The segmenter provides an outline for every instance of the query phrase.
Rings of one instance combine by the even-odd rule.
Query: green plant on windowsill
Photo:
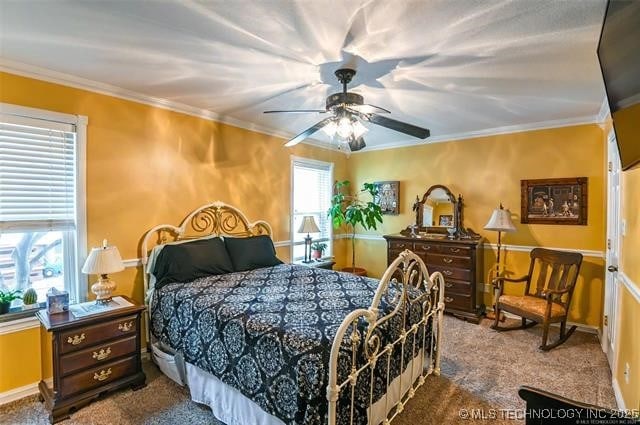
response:
[[[323,254],[327,247],[327,244],[322,242],[314,242],[311,246],[311,258],[315,259],[319,259],[322,258]]]
[[[7,292],[0,290],[0,314],[5,314],[9,312],[10,306],[12,302],[17,299],[21,299],[22,297],[20,295],[22,291],[18,290],[12,291],[7,291]]]
[[[28,288],[22,296],[23,305],[21,309],[26,310],[37,308],[39,308],[39,305],[37,301],[37,296],[38,298],[37,292],[32,288]]]
[[[364,183],[362,189],[357,193],[353,195],[344,194],[350,184],[348,180],[335,182],[335,188],[328,214],[332,220],[334,228],[337,228],[344,224],[350,227],[352,250],[352,263],[351,267],[342,269],[344,271],[359,274],[366,275],[366,270],[355,267],[355,236],[356,226],[360,225],[364,230],[377,229],[377,223],[383,223],[382,211],[379,205],[373,202],[378,192],[375,184],[369,183]],[[361,194],[368,194],[372,200],[366,202],[360,199]]]

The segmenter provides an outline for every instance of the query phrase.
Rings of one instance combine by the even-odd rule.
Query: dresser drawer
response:
[[[470,282],[466,281],[458,281],[450,279],[445,279],[445,297],[452,293],[467,295],[471,295],[472,291],[472,286]]]
[[[61,343],[60,352],[65,353],[82,349],[102,342],[106,340],[128,335],[135,335],[137,331],[137,324],[136,315],[125,317],[94,325],[76,328],[73,330],[65,331],[60,334],[60,339]]]
[[[468,310],[472,309],[471,300],[471,295],[458,294],[454,293],[449,293],[445,290],[444,298],[445,302],[445,308],[450,308],[464,310]]]
[[[429,273],[432,273],[436,271],[441,272],[446,280],[447,278],[464,281],[471,281],[471,270],[457,268],[429,263],[427,266]]]
[[[459,256],[466,256],[471,257],[471,248],[467,246],[442,245],[438,246],[438,247],[438,252],[443,254],[447,254]]]
[[[82,350],[63,355],[60,361],[61,374],[66,375],[78,370],[103,364],[108,362],[116,358],[131,354],[136,354],[136,335],[123,339],[117,340]]]
[[[413,248],[413,243],[406,241],[389,241],[389,249],[392,250],[399,251],[403,251],[406,249],[412,250]]]
[[[437,245],[426,243],[415,243],[414,248],[414,252],[419,256],[424,257],[427,253],[436,252],[438,248]]]
[[[443,254],[428,254],[426,258],[427,263],[437,265],[454,267],[459,268],[470,269],[472,265],[471,258],[467,257],[463,257]]]
[[[61,394],[64,397],[77,393],[86,391],[109,383],[133,374],[137,372],[137,357],[133,356],[124,359],[112,362],[62,378],[59,386]]]

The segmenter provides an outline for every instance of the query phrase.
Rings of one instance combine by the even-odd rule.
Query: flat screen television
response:
[[[607,6],[598,47],[598,55],[605,85],[606,91],[621,159],[621,163],[624,170],[640,165],[640,0],[609,0]]]

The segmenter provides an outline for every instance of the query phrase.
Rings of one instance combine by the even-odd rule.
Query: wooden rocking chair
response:
[[[528,275],[515,279],[499,277],[492,282],[496,291],[495,314],[495,320],[492,328],[498,331],[504,331],[529,328],[539,323],[543,324],[543,332],[541,350],[547,351],[565,342],[575,330],[577,326],[572,326],[567,332],[566,325],[570,302],[578,276],[583,256],[579,253],[557,251],[540,248],[536,248],[531,251],[531,261]],[[499,327],[500,311],[510,312],[522,317],[522,325],[514,327]],[[526,283],[524,295],[503,295],[504,282]],[[547,345],[550,323],[560,323],[560,334],[557,341]],[[532,279],[537,276],[536,287],[532,288]],[[527,319],[533,321],[528,323]]]

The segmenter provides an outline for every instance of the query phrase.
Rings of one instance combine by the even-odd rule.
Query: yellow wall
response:
[[[0,102],[71,114],[88,115],[87,140],[87,213],[89,246],[96,246],[104,237],[117,246],[125,259],[139,257],[138,248],[143,233],[153,226],[163,223],[178,224],[191,209],[218,199],[239,207],[251,220],[265,219],[273,226],[275,241],[289,239],[290,191],[290,154],[335,162],[335,179],[346,179],[346,157],[342,154],[305,145],[299,145],[292,149],[284,148],[282,139],[187,115],[86,91],[0,72]],[[40,337],[36,329],[0,336],[0,392],[32,383],[40,379]],[[113,276],[118,285],[117,292],[142,301],[142,275],[140,269],[128,269]],[[335,252],[340,267],[344,256],[344,241],[337,241]],[[289,247],[278,248],[278,255],[286,261],[289,257]]]
[[[625,403],[625,407],[629,409],[640,409],[640,303],[626,287],[618,286],[621,288],[617,322],[620,327],[617,341],[616,360],[617,369],[612,372],[619,386]],[[640,292],[640,166],[622,174],[622,217],[626,222],[626,234],[622,237],[621,270],[636,289],[636,293]],[[627,363],[630,367],[630,383],[625,382],[624,372]]]
[[[494,208],[502,202],[514,215],[517,232],[503,236],[505,244],[604,251],[605,227],[605,187],[605,148],[602,129],[596,125],[585,125],[485,137],[460,141],[422,145],[397,149],[365,152],[352,155],[349,161],[350,177],[355,185],[380,180],[400,180],[400,216],[384,216],[385,221],[377,234],[396,233],[415,221],[412,206],[416,196],[421,196],[431,185],[442,184],[450,188],[455,195],[462,194],[464,198],[464,224],[482,235],[492,243],[497,243],[497,233],[482,230]],[[585,176],[589,178],[589,199],[588,226],[549,225],[520,225],[520,179],[526,179]],[[570,320],[596,327],[600,325],[602,311],[604,263],[602,258],[586,257],[570,313]],[[367,268],[372,276],[380,276],[386,266],[386,246],[384,241],[357,240],[357,265]],[[513,276],[522,276],[528,270],[529,258],[527,252],[508,252],[506,256],[506,273]],[[490,282],[495,265],[495,252],[485,250],[485,282]]]

